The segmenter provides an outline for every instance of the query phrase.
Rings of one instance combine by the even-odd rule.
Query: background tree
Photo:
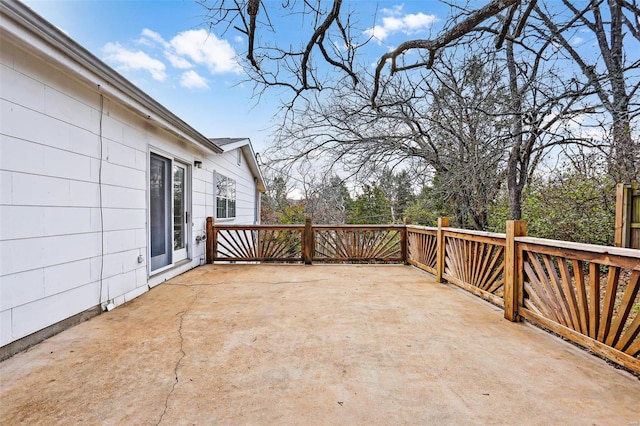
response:
[[[357,53],[368,41],[362,41],[362,31],[358,30],[353,10],[344,8],[342,0],[334,0],[330,2],[289,1],[284,3],[272,3],[261,0],[198,0],[206,10],[210,27],[225,32],[231,27],[248,37],[245,69],[252,80],[257,84],[259,94],[268,86],[289,89],[293,94],[293,102],[306,92],[320,91],[333,84],[333,77],[328,77],[320,63],[339,71],[356,86],[360,81],[360,71],[364,64],[357,61]],[[375,71],[374,83],[370,92],[372,105],[376,104],[381,74],[387,63],[391,64],[390,74],[418,67],[431,67],[438,51],[474,31],[482,24],[499,27],[507,25],[497,21],[494,17],[504,9],[525,7],[527,11],[536,0],[491,0],[485,6],[475,9],[469,8],[451,8],[460,12],[449,17],[440,34],[431,40],[408,40],[381,56]],[[268,16],[275,12],[285,12],[295,19],[302,18],[307,25],[300,26],[299,39],[294,44],[290,40],[278,41],[278,30]],[[416,64],[404,64],[404,54],[412,49],[424,52]],[[526,23],[528,12],[520,18]]]
[[[408,206],[415,198],[413,191],[414,182],[410,173],[406,170],[402,170],[394,174],[393,171],[385,167],[382,172],[377,178],[378,184],[385,197],[389,203],[390,213],[391,219],[393,223],[402,223],[404,218],[406,217],[405,212]]]
[[[392,222],[390,211],[390,204],[380,187],[377,185],[371,185],[365,184],[363,187],[363,192],[356,197],[353,203],[348,219],[348,223],[353,224],[387,224]]]
[[[268,224],[272,224],[281,223],[280,217],[288,206],[289,204],[287,197],[290,189],[284,175],[275,175],[272,170],[263,167],[263,173],[265,177],[267,190],[261,194],[261,223]]]
[[[336,175],[332,175],[319,187],[316,193],[317,206],[312,217],[315,223],[330,224],[341,224],[346,223],[349,213],[352,208],[353,201],[344,181]]]
[[[438,193],[451,205],[460,225],[484,230],[487,225],[487,208],[502,184],[509,139],[507,88],[502,79],[503,68],[489,55],[470,54],[461,58],[453,56],[437,64],[429,74],[421,75],[419,79],[400,78],[388,82],[380,98],[388,100],[376,110],[369,109],[366,92],[343,86],[334,90],[333,102],[326,102],[324,98],[305,99],[300,108],[296,108],[281,128],[276,142],[269,151],[271,156],[286,164],[303,161],[324,162],[330,168],[338,167],[360,181],[368,182],[381,174],[380,187],[390,201],[391,216],[394,221],[402,221],[402,213],[410,199],[410,194],[399,195],[399,188],[414,192],[408,174],[394,177],[389,170],[394,164],[425,165],[433,169],[439,178]],[[405,179],[400,187],[395,179]],[[401,197],[395,200],[392,194],[397,194]]]
[[[607,172],[607,161],[602,154],[597,155],[592,151],[574,146],[571,157],[574,161],[568,161],[557,167],[544,173],[536,173],[527,189],[523,201],[523,217],[527,222],[528,234],[536,237],[605,245],[613,245],[613,231],[615,212],[615,183]],[[492,207],[490,230],[504,232],[505,222],[508,217],[507,201],[505,196]]]
[[[601,1],[593,0],[583,5],[567,0],[561,0],[566,10],[560,11],[554,10],[543,2],[538,2],[534,8],[536,15],[550,32],[549,39],[559,46],[557,54],[565,55],[573,61],[579,70],[574,75],[575,80],[585,80],[595,93],[594,106],[607,112],[610,117],[610,124],[606,126],[610,131],[612,143],[608,155],[610,159],[608,170],[613,179],[619,182],[629,182],[640,178],[640,145],[630,123],[638,114],[640,103],[637,96],[640,85],[640,10],[636,3],[619,0]],[[596,47],[599,54],[587,57],[577,44],[571,42],[576,34],[582,34],[586,31],[591,33],[597,41]]]
[[[440,217],[455,217],[455,213],[450,209],[450,205],[444,202],[443,199],[436,189],[437,185],[437,177],[433,180],[428,182],[423,182],[422,186],[419,192],[405,210],[405,216],[411,219],[412,223],[418,225],[433,226],[437,225],[437,219]],[[457,226],[456,222],[451,224]]]
[[[358,52],[368,43],[357,28],[354,10],[346,10],[342,0],[329,3],[291,2],[279,6],[254,0],[232,1],[209,2],[214,24],[234,24],[248,35],[249,41],[247,68],[260,94],[272,86],[291,88],[293,96],[285,101],[285,124],[279,134],[279,151],[288,153],[290,162],[299,158],[345,166],[346,178],[367,181],[383,165],[395,166],[410,161],[423,161],[438,177],[424,192],[451,203],[439,204],[448,209],[454,208],[458,223],[479,228],[488,226],[487,214],[506,182],[510,218],[527,217],[522,201],[530,180],[541,186],[537,166],[549,150],[571,162],[574,149],[553,147],[574,142],[600,150],[609,161],[607,171],[615,180],[627,181],[637,179],[640,154],[636,127],[640,78],[640,14],[636,3],[624,0],[589,0],[578,4],[569,0],[558,2],[539,0],[494,0],[474,9],[470,3],[451,3],[452,11],[441,31],[431,39],[408,40],[381,56],[373,73],[368,72],[369,63],[358,62]],[[455,114],[437,116],[438,108],[448,107],[450,97],[436,95],[459,88],[447,81],[448,74],[462,76],[470,61],[462,61],[449,72],[449,58],[459,59],[465,45],[485,54],[482,63],[487,70],[502,69],[496,86],[506,89],[499,110],[476,105],[476,111],[460,120]],[[266,28],[276,31],[268,19],[269,8],[282,6],[295,16],[311,17],[312,24],[301,33],[301,43],[278,44],[276,39],[254,37]],[[500,142],[503,152],[474,164],[468,155],[476,148],[466,140],[475,126],[471,119],[484,114],[496,128],[492,135],[498,139],[477,145],[478,152],[487,153]],[[580,41],[584,34],[591,34],[595,42],[593,48]],[[478,170],[479,164],[491,163],[494,171]],[[457,194],[444,194],[445,188],[458,188]],[[449,133],[456,119],[464,124]],[[306,141],[294,150],[295,139]],[[341,73],[325,72],[326,66]],[[392,219],[397,207],[392,203]]]
[[[502,70],[498,63],[485,56],[472,55],[460,63],[453,61],[434,67],[433,74],[437,76],[437,86],[431,88],[433,100],[428,111],[431,135],[438,147],[438,163],[434,166],[436,177],[434,188],[443,200],[449,204],[459,226],[485,230],[488,225],[487,211],[503,183],[505,158],[508,147],[508,105],[505,86],[501,78]]]

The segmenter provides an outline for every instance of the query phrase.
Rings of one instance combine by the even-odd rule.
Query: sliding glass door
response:
[[[149,181],[150,199],[150,267],[152,272],[188,258],[188,197],[190,189],[188,183],[188,167],[184,164],[162,156],[152,153],[150,157]]]

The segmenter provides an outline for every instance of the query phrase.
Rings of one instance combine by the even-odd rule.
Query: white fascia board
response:
[[[221,148],[225,152],[229,152],[236,149],[241,148],[247,145],[251,144],[249,137],[232,143],[226,144],[220,146]]]
[[[95,89],[97,93],[101,93],[145,118],[153,121],[166,130],[184,140],[215,153],[222,153],[223,150],[151,97],[88,51],[22,3],[12,0],[2,0],[0,4],[0,20],[1,36],[21,47],[38,52],[60,69],[75,76],[80,81]]]
[[[258,190],[261,192],[266,192],[266,187],[265,182],[259,166],[256,159],[256,156],[249,138],[247,138],[236,142],[224,145],[223,144],[221,148],[226,152],[230,152],[236,149],[241,149],[245,157],[248,161],[248,165],[253,175],[258,181]]]

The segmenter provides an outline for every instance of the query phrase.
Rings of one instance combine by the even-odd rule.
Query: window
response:
[[[216,218],[220,219],[225,218],[236,218],[236,181],[221,175],[217,175],[216,209]]]
[[[241,149],[237,149],[237,165],[241,165],[242,163],[242,155],[243,157],[242,151]]]

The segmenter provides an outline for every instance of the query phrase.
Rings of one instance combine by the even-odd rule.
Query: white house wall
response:
[[[200,264],[204,259],[204,244],[195,244],[196,235],[204,235],[205,217],[214,215],[214,170],[236,179],[238,195],[238,223],[253,223],[255,192],[253,178],[244,161],[242,166],[236,165],[234,153],[218,155],[181,139],[136,112],[124,107],[107,94],[103,99],[95,81],[83,81],[27,49],[3,39],[0,51],[1,66],[0,119],[0,347],[84,311],[109,302],[119,305],[143,293],[156,284]],[[192,215],[189,259],[162,273],[149,276],[148,262],[148,168],[150,151],[180,160],[190,166]],[[195,159],[204,163],[201,169],[192,167]],[[102,192],[98,183],[102,174]]]
[[[253,224],[255,219],[255,210],[256,188],[254,177],[247,164],[247,160],[243,155],[240,166],[237,163],[238,151],[243,152],[238,148],[212,157],[206,166],[212,169],[217,173],[236,181],[236,209],[237,211],[235,219],[215,219],[215,223],[226,224]],[[212,187],[214,193],[216,189]]]

